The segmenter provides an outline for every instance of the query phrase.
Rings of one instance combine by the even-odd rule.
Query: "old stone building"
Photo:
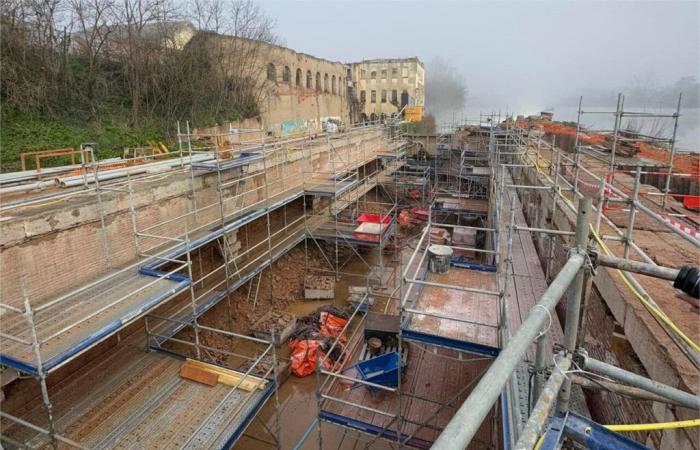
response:
[[[397,113],[405,106],[424,106],[425,98],[425,90],[424,85],[425,73],[424,64],[416,57],[398,59],[379,59],[365,60],[351,64],[352,84],[351,92],[357,103],[356,120],[374,120],[390,116]]]
[[[334,62],[297,52],[291,49],[263,42],[226,36],[220,36],[226,50],[220,53],[231,60],[224,63],[232,71],[243,71],[237,74],[239,78],[253,80],[256,85],[254,91],[258,93],[256,100],[259,108],[261,125],[270,135],[290,135],[323,130],[323,125],[329,118],[348,122],[346,64]]]
[[[346,67],[343,63],[329,61],[279,46],[265,45],[260,59],[265,63],[265,80],[264,95],[260,102],[262,120],[267,130],[282,134],[287,134],[311,130],[321,130],[325,121],[329,119],[334,119],[348,122]]]

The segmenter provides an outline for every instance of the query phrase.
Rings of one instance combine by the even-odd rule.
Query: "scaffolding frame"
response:
[[[126,172],[127,180],[103,187],[97,166],[93,157],[92,170],[92,181],[84,169],[82,175],[84,192],[95,192],[102,233],[106,236],[102,194],[113,193],[128,194],[138,261],[128,266],[52,300],[38,308],[33,309],[23,286],[23,309],[6,303],[0,305],[8,313],[22,316],[26,321],[33,335],[31,341],[25,340],[9,334],[2,334],[2,338],[32,347],[36,360],[36,370],[25,370],[29,374],[38,378],[41,386],[43,400],[49,419],[49,429],[44,429],[3,412],[1,416],[48,436],[55,447],[60,442],[80,448],[80,444],[74,443],[56,432],[54,428],[50,401],[46,384],[46,375],[72,360],[90,347],[85,348],[47,369],[43,365],[40,349],[48,338],[43,341],[37,336],[34,318],[36,313],[59,305],[72,295],[82,292],[97,284],[106,282],[122,273],[139,268],[139,273],[151,275],[156,281],[167,279],[186,269],[188,276],[184,279],[175,280],[185,284],[168,299],[187,288],[190,303],[185,304],[178,313],[191,308],[191,320],[167,319],[178,326],[164,334],[155,333],[150,336],[163,340],[158,345],[173,338],[174,333],[184,327],[191,326],[195,333],[195,347],[198,357],[202,355],[203,346],[199,342],[198,334],[200,330],[212,331],[197,323],[197,317],[205,311],[198,307],[197,300],[209,300],[205,296],[214,292],[214,287],[199,295],[195,295],[195,286],[203,287],[211,273],[197,280],[193,277],[193,267],[195,263],[192,252],[200,247],[194,245],[194,234],[201,231],[207,231],[207,227],[216,225],[220,232],[215,239],[221,239],[224,248],[230,248],[227,233],[237,229],[241,224],[237,223],[232,228],[229,219],[240,217],[237,213],[232,214],[226,213],[227,202],[234,198],[233,208],[248,211],[249,206],[240,208],[237,202],[239,198],[245,198],[248,194],[263,192],[264,199],[253,202],[249,208],[260,207],[256,212],[263,211],[262,215],[250,218],[250,222],[265,215],[267,226],[267,238],[251,247],[241,254],[232,257],[229,250],[222,251],[224,262],[214,271],[223,273],[223,279],[215,287],[227,286],[224,292],[229,293],[251,280],[255,274],[270,266],[274,260],[275,255],[279,256],[302,240],[307,241],[308,236],[313,240],[313,228],[309,228],[309,220],[306,213],[287,224],[286,209],[284,218],[285,226],[280,230],[272,233],[270,222],[270,213],[289,203],[288,198],[305,198],[304,177],[300,191],[289,197],[282,195],[295,190],[296,185],[289,186],[286,181],[297,178],[295,175],[284,175],[284,169],[290,161],[289,146],[302,144],[301,158],[304,159],[304,144],[314,141],[311,136],[304,138],[266,143],[263,135],[260,158],[244,155],[248,146],[231,148],[221,148],[217,139],[213,149],[209,146],[198,148],[192,140],[204,137],[189,131],[188,124],[186,134],[178,136],[180,156],[179,160],[180,168],[168,174],[181,173],[189,177],[191,184],[192,199],[191,206],[187,213],[139,230],[136,208],[133,202],[134,184],[156,182],[163,175],[148,175],[135,179],[130,172]],[[593,228],[598,234],[602,220],[616,233],[612,236],[601,236],[602,241],[621,241],[624,245],[623,255],[626,259],[633,250],[643,259],[652,264],[651,258],[633,241],[633,233],[636,214],[645,214],[700,249],[700,241],[670,224],[663,216],[644,204],[639,195],[640,176],[643,172],[639,166],[635,172],[634,187],[632,194],[628,195],[605,178],[598,176],[580,164],[580,149],[574,159],[555,147],[542,142],[541,135],[536,140],[525,130],[516,127],[503,129],[494,126],[492,121],[489,131],[489,153],[491,160],[491,190],[495,205],[491,207],[494,223],[500,223],[499,217],[508,212],[505,197],[509,191],[516,195],[525,195],[529,192],[539,191],[550,195],[552,207],[551,215],[546,221],[555,223],[557,217],[564,213],[564,208],[573,213],[579,213],[589,207],[582,201],[577,209],[571,201],[587,197],[578,188],[584,175],[597,182],[599,193],[596,206],[591,208],[596,212]],[[498,290],[480,293],[499,297],[499,319],[500,337],[502,349],[499,353],[498,359],[510,344],[509,337],[510,332],[507,328],[507,309],[502,299],[507,286],[509,264],[513,264],[510,258],[510,243],[513,231],[524,230],[537,234],[550,236],[550,249],[554,248],[553,241],[564,236],[568,238],[571,234],[548,229],[544,226],[523,228],[514,226],[513,213],[514,209],[511,203],[510,211],[511,219],[507,231],[507,250],[504,257],[498,249],[501,238],[498,227],[482,230],[491,232],[491,247],[499,272],[504,274],[504,280],[500,282],[500,276],[496,277]],[[557,286],[550,291],[556,294],[571,283],[582,284],[589,264],[579,249],[571,254],[566,265],[571,268],[565,272],[563,269],[554,279]],[[195,185],[194,169],[217,171],[217,201],[202,206],[197,204],[197,191]],[[227,180],[223,175],[226,171],[252,164],[262,165],[263,186],[239,193],[241,179]],[[548,290],[545,294],[548,302],[544,312],[533,310],[530,316],[533,326],[522,332],[523,336],[532,334],[532,339],[526,341],[528,346],[535,338],[537,343],[537,351],[540,357],[544,348],[541,329],[554,305],[555,296]],[[610,201],[628,203],[630,211],[626,233],[619,229],[604,213],[603,203]],[[410,292],[403,292],[403,287],[398,285],[388,299],[397,301],[400,315],[420,314],[422,312],[405,307]],[[218,209],[219,217],[203,224],[190,227],[190,219],[199,220],[199,215],[203,215],[210,209]],[[643,297],[658,309],[658,306],[631,274],[624,272],[625,277]],[[576,332],[567,327],[567,354],[563,358],[570,358],[577,345]],[[359,165],[351,170],[356,170],[358,185],[373,185],[368,191],[377,187],[378,172],[364,177],[364,184],[359,178]],[[157,227],[180,221],[184,229],[181,233],[170,234],[157,231]],[[683,341],[670,330],[666,329],[669,333],[697,366],[699,360],[696,352],[683,346]],[[540,161],[546,160],[540,153],[544,143],[545,150],[549,146],[549,174],[542,172]],[[200,166],[196,167],[195,161],[198,156],[215,159],[215,163],[208,167]],[[276,194],[282,197],[281,202],[271,202],[270,187],[276,185],[280,191]],[[249,158],[244,165],[228,164],[232,155]],[[267,176],[269,167],[277,167],[278,180],[268,182]],[[142,240],[164,241],[167,245],[156,244],[141,251]],[[349,243],[335,238],[336,255],[335,274],[341,274],[337,256],[339,243]],[[366,192],[353,198],[339,212],[354,203],[358,206],[362,197],[366,200]],[[399,412],[395,419],[401,423],[401,384],[395,391],[399,397]],[[421,245],[433,224],[431,211],[428,224],[421,237]],[[426,285],[415,276],[405,281],[411,286]],[[561,172],[567,167],[575,167],[574,181],[569,181],[570,175]],[[232,197],[224,196],[223,189],[235,186],[236,194]],[[533,185],[528,185],[524,182],[526,171],[538,182]],[[391,165],[392,174],[397,174],[402,157],[397,157],[395,164]],[[109,246],[105,245],[106,266],[112,269],[112,262],[109,257]],[[242,255],[254,258],[241,269],[237,264],[243,262]],[[581,293],[569,295],[570,302],[581,302]],[[544,378],[540,369],[537,384],[543,390]],[[331,154],[339,152],[333,146],[331,137],[327,136],[327,144],[331,146]],[[460,286],[442,285],[443,288],[469,291]],[[406,268],[404,278],[414,257],[423,246],[419,245]],[[243,270],[249,267],[257,269],[253,275],[244,274]],[[504,400],[506,404],[512,405],[517,394],[510,394],[511,400]],[[241,177],[244,181],[255,179],[256,175],[252,174]],[[119,299],[118,303],[140,291],[136,290]],[[396,200],[388,214],[396,216]],[[338,374],[319,371],[320,374],[340,378]],[[515,180],[510,185],[506,181],[506,172]],[[273,249],[273,239],[284,234]],[[400,446],[402,438],[400,431],[396,437]],[[91,316],[68,327],[75,326],[89,319]],[[145,313],[145,311],[131,318],[130,322]],[[670,180],[672,164],[665,182]],[[338,181],[333,177],[334,193]],[[454,227],[475,228],[461,225],[448,225]],[[508,376],[512,384],[514,378],[509,371]],[[91,147],[87,146],[80,152],[90,151]],[[460,154],[460,168],[465,160]],[[335,225],[337,230],[338,225],[337,214],[335,214]],[[119,330],[118,329],[100,338],[103,339]],[[567,382],[563,382],[565,394],[567,391]],[[458,320],[453,317],[443,316],[448,320]],[[182,139],[186,140],[186,149],[182,145]],[[573,320],[578,329],[578,317]],[[425,251],[420,258],[422,262],[425,258]],[[338,201],[333,194],[331,202]],[[295,233],[291,236],[286,236],[288,231]],[[666,188],[665,197],[671,195]],[[90,181],[95,184],[93,188],[89,187]],[[514,434],[507,439],[513,442]],[[333,173],[337,170],[333,161]],[[167,270],[162,268],[166,265],[171,265]],[[677,125],[678,112],[674,117]],[[207,240],[212,233],[206,233]],[[251,251],[260,248],[259,253]],[[359,306],[352,315],[357,314]],[[618,109],[617,116],[622,116]],[[511,413],[513,408],[506,408]],[[55,338],[59,333],[49,337]],[[296,230],[307,230],[300,233]],[[470,251],[478,250],[470,247]],[[515,426],[509,429],[515,431]]]
[[[508,359],[509,368],[498,382],[499,388],[490,390],[488,402],[500,397],[505,421],[509,422],[503,440],[508,449],[522,439],[528,439],[527,433],[536,422],[539,434],[543,429],[546,416],[541,414],[542,402],[548,404],[547,412],[551,409],[552,401],[545,401],[541,394],[545,390],[559,402],[558,411],[568,411],[572,381],[562,379],[580,343],[579,331],[582,327],[581,304],[585,305],[586,287],[590,282],[592,263],[589,258],[589,251],[597,252],[595,244],[588,248],[589,216],[594,217],[589,226],[597,235],[602,220],[615,231],[616,236],[602,236],[603,240],[622,241],[624,245],[623,258],[627,258],[631,249],[654,267],[658,267],[632,239],[636,212],[645,214],[694,245],[700,247],[696,239],[669,224],[663,217],[641,203],[639,192],[641,168],[636,169],[633,193],[629,196],[603,178],[599,177],[554,146],[542,142],[541,135],[533,136],[521,128],[509,126],[507,121],[504,128],[491,126],[489,141],[493,204],[491,210],[494,223],[503,223],[503,216],[509,216],[509,224],[505,226],[506,236],[496,228],[449,225],[454,227],[473,228],[491,232],[493,248],[498,249],[500,240],[505,239],[505,254],[495,250],[494,256],[498,271],[498,291],[486,292],[468,287],[435,283],[443,288],[466,292],[493,294],[499,298],[499,324],[501,347],[495,361]],[[554,279],[523,325],[512,338],[508,328],[507,305],[503,300],[512,266],[512,240],[514,231],[529,231],[532,235],[545,236],[553,250],[555,240],[570,240],[576,237],[576,245],[569,251],[567,263]],[[453,419],[435,444],[435,448],[462,448],[472,439],[481,421],[493,406],[473,394]],[[564,350],[548,381],[546,375],[548,371],[544,356],[547,346],[548,323],[554,307],[566,291],[568,303]],[[529,363],[534,367],[533,399],[538,403],[519,422],[514,413],[518,399],[517,368],[531,342],[535,348],[535,359]],[[429,284],[417,279],[416,274],[426,257],[427,245],[422,245],[433,223],[433,213],[404,271],[405,292],[399,306],[399,314],[430,314],[406,307],[405,299],[410,298],[410,291]],[[548,217],[542,216],[535,226],[519,226],[515,224],[515,196],[530,198],[534,192],[550,197],[551,211]],[[609,192],[631,205],[626,232],[620,231],[604,213],[603,203]],[[371,435],[371,442],[381,437],[400,446],[411,444],[398,433],[387,433],[388,427],[402,420],[401,401],[397,412],[370,410],[385,414],[393,420],[382,430],[364,430],[349,426],[355,433]],[[574,180],[561,169],[569,166],[598,181],[599,193],[596,207],[587,201]],[[579,216],[576,232],[553,229],[559,216],[565,213],[563,208]],[[627,269],[623,269],[623,275],[652,305],[657,306]],[[375,385],[353,378],[348,380],[402,396],[401,384],[396,388]],[[542,162],[546,160],[540,152],[549,147],[549,161],[557,161],[547,174],[541,171]],[[550,253],[547,263],[547,275],[552,278],[554,253]],[[692,360],[692,350],[676,337],[676,341]],[[481,395],[494,381],[490,380],[476,387]],[[465,423],[469,436],[467,440],[455,441],[455,436],[464,436]],[[459,322],[461,318],[439,314],[439,318]],[[527,185],[525,173],[534,176],[535,184]],[[344,378],[330,371],[320,371],[327,377]],[[414,260],[420,255],[420,262],[409,278]],[[367,408],[360,404],[344,402],[361,410]],[[479,409],[479,419],[474,419],[473,408]],[[489,326],[495,324],[472,323],[477,326]],[[560,384],[554,391],[550,388],[552,383]],[[579,199],[578,208],[571,201]],[[327,400],[341,400],[327,398],[320,394],[320,398]],[[533,448],[533,440],[529,446],[517,448]],[[518,347],[517,356],[511,350]],[[319,415],[318,423],[325,419]],[[526,404],[526,412],[532,405]],[[401,336],[405,336],[403,326]]]
[[[71,445],[70,441],[54,431],[53,420],[46,382],[47,373],[61,367],[157,306],[186,291],[186,299],[178,309],[169,311],[171,318],[161,321],[160,329],[150,331],[162,343],[172,339],[177,332],[188,326],[194,330],[196,357],[202,357],[198,317],[229,294],[253,279],[280,256],[305,239],[305,218],[303,214],[288,222],[286,204],[304,196],[304,184],[295,173],[286,173],[290,162],[298,161],[323,151],[323,143],[317,134],[266,142],[263,130],[252,129],[226,133],[205,134],[191,131],[187,122],[183,133],[178,123],[178,159],[167,160],[167,176],[186,177],[189,183],[191,201],[183,214],[142,227],[134,198],[137,184],[143,190],[164,178],[163,174],[149,174],[140,169],[119,171],[119,176],[100,174],[97,161],[93,156],[91,166],[86,163],[85,154],[94,155],[94,145],[81,146],[82,163],[81,190],[34,200],[28,203],[50,202],[76,195],[95,195],[103,239],[106,267],[112,269],[106,238],[105,219],[102,195],[108,193],[128,197],[136,261],[34,308],[25,294],[22,308],[3,303],[0,307],[10,314],[16,314],[25,319],[33,337],[31,342],[6,333],[0,335],[2,339],[33,348],[36,367],[22,365],[3,356],[2,362],[36,377],[42,389],[42,399],[47,412],[49,426],[47,430],[30,424],[35,431],[46,432],[55,447],[59,441]],[[128,292],[105,307],[86,316],[48,337],[53,339],[90,319],[103,310],[121,303],[161,280],[171,279],[177,282],[177,288],[169,290],[159,299],[132,313],[49,368],[45,367],[39,349],[50,340],[37,338],[34,317],[35,313],[60,306],[65,300],[133,271],[154,279],[145,286]],[[264,218],[268,231],[264,239],[234,254],[228,241],[230,233],[259,218]],[[215,172],[217,198],[209,203],[198,201],[195,171]],[[205,274],[201,270],[201,247],[214,241],[218,241],[224,263]],[[270,213],[281,209],[285,226],[275,231],[271,230]],[[346,135],[349,140],[356,135],[379,128],[373,126],[362,126],[350,130]],[[146,157],[137,157],[125,162],[127,166],[132,166]],[[192,269],[199,261],[200,277],[196,280]],[[20,424],[24,421],[3,412],[3,416]],[[102,181],[113,178],[118,180],[103,187]],[[268,179],[269,168],[273,170],[273,180]],[[255,186],[255,179],[263,178],[261,185]],[[252,182],[253,186],[246,190],[245,185]],[[177,274],[185,270],[187,277]],[[295,148],[301,144],[301,153]]]
[[[660,192],[662,213],[666,211],[669,196],[679,196],[670,192],[670,185],[672,177],[685,174],[674,174],[673,165],[676,152],[676,144],[678,125],[681,110],[682,92],[678,97],[675,113],[669,114],[652,113],[626,110],[624,105],[625,99],[623,93],[618,93],[615,111],[587,111],[582,108],[583,96],[579,97],[574,148],[574,152],[576,156],[574,164],[574,189],[577,188],[579,173],[580,156],[582,152],[604,161],[609,159],[609,170],[610,184],[613,184],[617,167],[615,159],[618,145],[621,141],[632,142],[652,143],[654,145],[666,145],[669,150],[669,159],[665,165],[666,171],[660,173],[664,178],[664,187]],[[614,117],[614,126],[612,132],[612,144],[609,158],[607,158],[590,145],[582,145],[580,140],[581,134],[581,119],[586,115],[608,115]],[[659,136],[653,136],[622,129],[622,122],[625,117],[640,119],[672,119],[672,135],[668,138],[663,138]],[[630,136],[621,136],[623,133]],[[609,129],[603,131],[609,133]]]
[[[372,383],[331,370],[319,369],[317,373],[319,388],[317,392],[319,415],[316,423],[320,448],[323,448],[321,423],[329,422],[361,434],[368,434],[370,438],[368,445],[380,438],[395,443],[399,446],[411,445],[426,446],[415,434],[432,422],[437,413],[423,423],[417,423],[404,417],[402,396],[408,399],[414,397],[413,393],[405,391],[400,381],[396,389]],[[449,340],[440,342],[430,341],[416,333],[409,338],[405,325],[409,316],[422,314],[435,317],[436,315],[410,308],[406,304],[412,293],[412,288],[419,288],[428,283],[419,280],[417,275],[425,258],[428,246],[423,244],[432,226],[432,212],[428,216],[429,223],[422,232],[415,250],[405,267],[402,277],[405,285],[401,287],[395,306],[400,318],[401,328],[398,347],[400,355],[403,350],[403,342],[410,340],[425,350],[429,346],[437,345],[456,351],[460,360],[466,363],[470,361],[481,361],[495,356],[498,352],[498,348],[469,343],[455,347],[455,342]],[[386,411],[331,396],[330,391],[334,384],[342,381],[355,383],[383,391],[398,396],[397,411]],[[323,403],[335,402],[358,410],[385,416],[391,419],[385,426],[373,428],[364,422],[356,426],[350,417],[337,417],[323,409]],[[353,332],[348,339],[348,348],[359,343],[358,337],[364,318],[355,321]],[[502,302],[503,296],[501,292],[455,287],[460,290],[482,293],[495,296]],[[438,413],[448,407],[455,399],[444,402],[424,398],[420,398],[438,405]],[[417,253],[422,253],[421,262],[416,268],[411,277],[407,277]],[[401,430],[406,423],[418,427],[411,433],[405,436]],[[346,329],[364,305],[365,299],[354,310]],[[438,317],[464,323],[463,319],[438,315]],[[486,250],[469,248],[480,253],[496,253]],[[499,324],[480,324],[487,327],[500,328]],[[304,437],[297,447],[311,434],[306,432]],[[460,227],[452,224],[437,224],[443,226]],[[334,343],[331,350],[337,345],[339,338]],[[464,249],[464,247],[454,246],[454,248]],[[488,266],[473,264],[483,268]],[[388,312],[388,302],[384,312]],[[323,367],[323,361],[317,365]],[[321,375],[326,377],[322,382]],[[495,440],[495,432],[491,433]],[[498,276],[495,280],[498,286]]]
[[[518,361],[533,341],[537,344],[535,361],[536,381],[535,398],[539,399],[526,430],[536,429],[535,434],[523,435],[522,440],[530,439],[525,443],[519,442],[517,448],[532,448],[547,419],[549,411],[558,397],[558,410],[563,412],[568,410],[571,383],[553,375],[550,380],[560,385],[548,391],[549,398],[539,395],[543,388],[543,353],[545,348],[542,328],[547,322],[551,310],[571,282],[576,288],[571,290],[568,299],[564,359],[556,366],[565,371],[580,343],[578,332],[580,328],[580,306],[584,293],[585,279],[590,276],[586,255],[588,235],[588,220],[583,218],[591,207],[590,202],[564,176],[560,176],[559,162],[554,167],[553,179],[540,171],[539,163],[541,139],[536,142],[524,130],[516,128],[507,130],[517,144],[518,163],[508,165],[515,179],[519,172],[521,180],[525,171],[534,171],[536,184],[532,186],[517,182],[502,188],[509,188],[524,196],[534,189],[544,194],[550,193],[553,205],[561,202],[580,217],[576,233],[551,230],[541,227],[517,227],[517,229],[560,238],[576,235],[577,250],[569,254],[568,261],[553,281],[538,305],[539,310],[533,309],[527,320],[512,339],[513,344],[507,346],[496,359],[507,365],[507,369],[501,365],[490,374],[500,377],[497,382],[492,378],[489,383],[507,387],[508,376],[515,370]],[[499,394],[497,388],[491,387],[488,401],[482,398],[489,389],[488,383],[484,383],[480,389],[479,385],[435,444],[434,448],[462,448],[470,441],[477,427]],[[605,179],[597,178],[600,183],[601,199],[598,204],[594,231],[598,233],[601,219],[611,222],[603,213],[602,198],[606,188],[629,201],[632,206],[628,222],[628,233],[623,233],[613,225],[613,229],[618,233],[617,239],[627,243],[625,247],[625,258],[630,248],[639,247],[633,244],[631,231],[634,227],[634,209],[642,210],[660,223],[665,223],[661,217],[646,207],[639,207],[638,191],[640,171],[638,167],[635,178],[635,186],[631,198],[607,183]],[[573,161],[552,145],[550,159]],[[571,192],[574,198],[580,201],[577,209],[563,191]],[[526,344],[516,352],[507,352],[508,348],[515,349],[523,338]],[[558,289],[557,295],[548,295],[554,286]],[[677,234],[682,233],[667,224],[667,228]],[[594,175],[584,167],[577,167],[589,175]],[[623,275],[631,281],[635,278],[627,272]],[[554,225],[556,218],[551,216],[548,221]],[[537,149],[537,156],[531,154],[532,149]],[[567,266],[578,267],[567,272]],[[640,288],[639,283],[634,283],[635,288]],[[512,219],[510,229],[515,228]],[[683,237],[697,246],[693,240]],[[541,308],[549,312],[543,315]],[[650,298],[642,289],[643,296]],[[506,189],[501,189],[499,198]],[[553,215],[557,212],[553,206]]]

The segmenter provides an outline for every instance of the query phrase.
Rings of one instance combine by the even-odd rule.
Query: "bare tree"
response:
[[[105,48],[114,28],[109,24],[114,20],[114,0],[70,0],[75,25],[78,30],[73,36],[73,46],[77,54],[84,56],[87,60],[87,67],[84,87],[82,91],[89,107],[91,119],[96,120],[98,103],[101,99],[97,93],[99,83],[104,81],[101,77],[101,62],[105,57]]]
[[[192,19],[193,24],[183,21],[173,0],[0,0],[2,66],[0,70],[0,97],[5,106],[14,110],[69,120],[88,120],[97,124],[105,117],[128,117],[132,126],[150,125],[164,129],[179,119],[192,118],[207,122],[255,116],[266,91],[265,66],[277,40],[274,34],[274,22],[251,0],[196,0],[183,15]],[[178,33],[183,30],[187,37],[181,39]]]
[[[2,98],[8,100],[23,110],[38,110],[48,113],[54,113],[57,105],[61,104],[67,90],[66,70],[67,36],[66,24],[61,30],[58,24],[62,22],[63,6],[59,0],[7,0],[0,3],[0,40],[3,65],[0,73],[2,88]]]
[[[130,93],[132,122],[137,122],[140,116],[143,96],[146,89],[145,84],[148,78],[151,67],[159,64],[160,58],[159,54],[163,44],[159,39],[158,33],[147,33],[147,28],[158,30],[156,25],[160,23],[166,23],[176,17],[173,3],[169,0],[121,0],[121,4],[117,11],[116,18],[118,25],[113,39],[115,44],[112,50],[114,56],[122,62]]]

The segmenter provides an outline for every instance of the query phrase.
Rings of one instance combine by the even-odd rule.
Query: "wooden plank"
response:
[[[219,380],[219,375],[216,373],[186,362],[181,365],[180,372],[180,377],[190,380],[209,386],[213,386],[217,384]]]
[[[242,373],[220,367],[210,364],[188,358],[187,362],[195,366],[218,375],[218,382],[228,386],[234,387],[236,386],[240,389],[250,392],[257,388],[258,389],[263,390],[268,381],[251,375],[246,376]]]

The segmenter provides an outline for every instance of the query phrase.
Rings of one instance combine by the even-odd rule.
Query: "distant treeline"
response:
[[[581,94],[586,105],[605,106],[615,106],[618,93],[622,93],[625,97],[625,106],[637,108],[676,108],[679,96],[682,92],[682,108],[700,108],[700,83],[696,77],[688,76],[679,79],[673,83],[663,85],[652,83],[633,83],[615,90],[601,89],[590,89]],[[579,95],[566,98],[564,106],[578,106]]]

